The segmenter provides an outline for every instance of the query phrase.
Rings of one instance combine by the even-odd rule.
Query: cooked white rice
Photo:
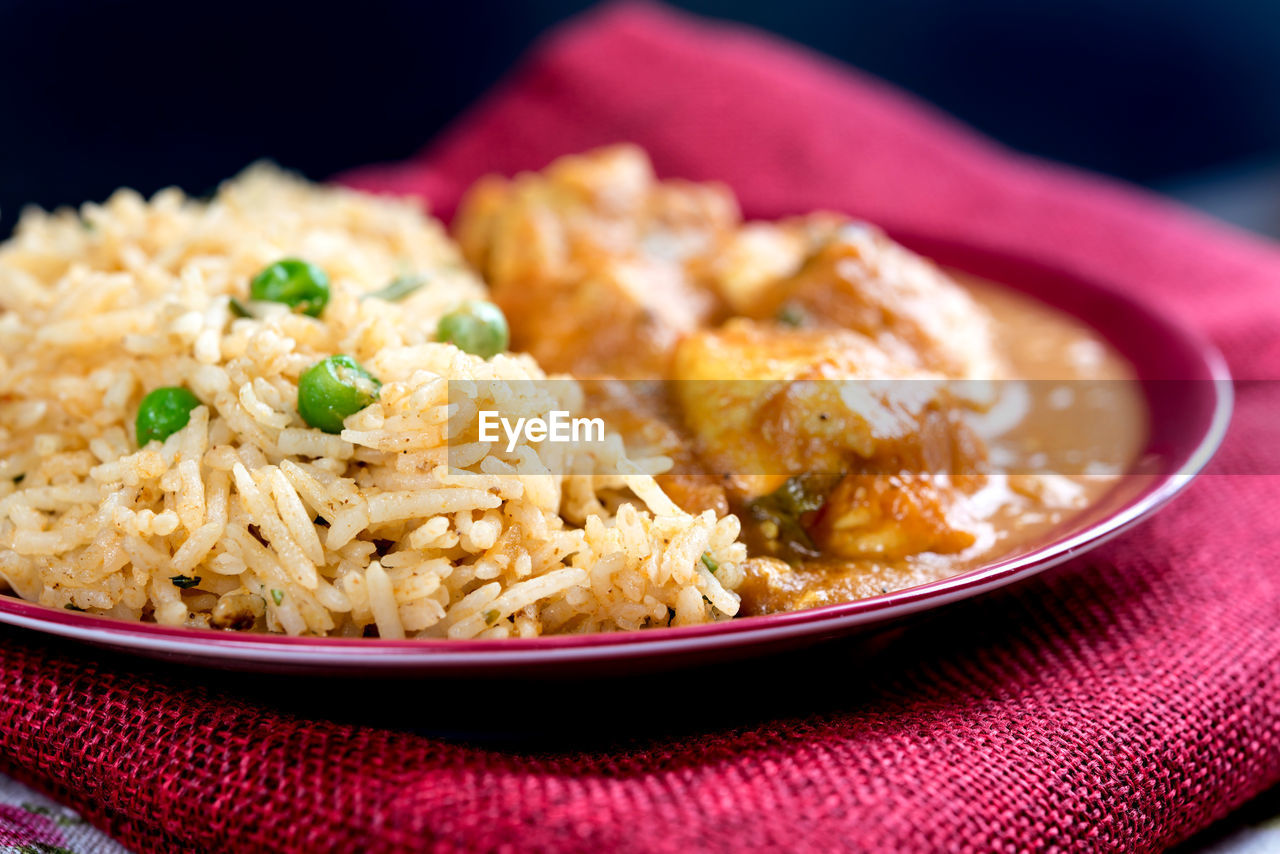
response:
[[[474,409],[498,398],[504,411],[546,415],[557,384],[522,383],[545,376],[528,356],[497,356],[488,362],[431,340],[439,314],[484,290],[437,225],[412,205],[309,184],[259,166],[224,186],[209,204],[167,189],[148,202],[130,190],[76,211],[26,212],[14,237],[0,248],[0,578],[19,596],[43,604],[171,625],[249,628],[300,635],[483,638],[694,624],[736,614],[744,555],[736,518],[686,514],[669,501],[641,463],[625,461],[618,441],[590,454],[549,443],[522,446],[454,441],[454,456],[467,470],[449,472],[448,435]],[[380,400],[350,418],[339,436],[307,427],[296,411],[298,377],[313,362],[335,353],[350,354],[384,382]],[[328,271],[333,297],[319,320],[280,309],[251,319],[232,316],[228,298],[246,296],[249,279],[268,264],[295,255]],[[161,446],[137,450],[133,424],[141,397],[159,386],[187,386],[204,404]],[[426,274],[428,285],[400,302],[360,298],[405,273]],[[700,560],[706,552],[719,564],[713,575]],[[200,579],[193,587],[175,586],[174,576]]]

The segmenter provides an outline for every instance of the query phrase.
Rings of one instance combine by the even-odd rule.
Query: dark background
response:
[[[345,4],[248,2],[182,4],[147,0],[71,3],[66,0],[0,0],[0,236],[8,233],[21,204],[55,205],[102,199],[121,184],[149,192],[171,183],[201,194],[257,157],[269,157],[318,179],[363,162],[400,158],[413,152],[508,69],[539,32],[590,4],[583,0],[423,3],[370,0]],[[916,92],[1012,146],[1162,188],[1187,188],[1186,176],[1280,157],[1280,3],[1264,0],[1134,2],[1130,0],[857,0],[853,2],[685,0],[677,4],[707,15],[743,20],[813,46]]]

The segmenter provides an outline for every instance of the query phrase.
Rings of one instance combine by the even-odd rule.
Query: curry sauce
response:
[[[1107,343],[1074,319],[1005,288],[947,273],[871,226],[838,214],[818,213],[775,221],[744,222],[732,194],[722,185],[658,180],[642,151],[621,146],[560,159],[541,172],[484,180],[464,200],[455,227],[460,245],[511,322],[512,345],[533,355],[543,368],[583,382],[585,409],[619,433],[634,458],[665,457],[671,466],[657,481],[681,510],[738,518],[748,551],[741,613],[767,613],[866,597],[951,575],[1033,544],[1101,498],[1134,458],[1145,436],[1144,404],[1129,367]]]
[[[923,553],[896,560],[847,560],[819,557],[788,563],[756,561],[742,589],[744,615],[800,609],[869,597],[949,577],[1042,542],[1052,530],[1100,499],[1135,460],[1147,435],[1146,411],[1132,367],[1113,347],[1080,321],[1010,289],[954,273],[994,319],[997,341],[1027,397],[1023,413],[995,445],[1001,464],[1015,473],[997,477],[974,500],[994,507],[977,542],[956,554]],[[1036,501],[1014,490],[1010,480],[1026,491],[1056,490],[1056,502]]]

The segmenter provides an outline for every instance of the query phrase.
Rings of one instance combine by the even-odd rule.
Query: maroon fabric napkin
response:
[[[1280,780],[1280,497],[1275,476],[1247,475],[1280,407],[1272,382],[1240,389],[1235,425],[1214,469],[1160,516],[1088,556],[1009,592],[950,609],[869,659],[865,646],[836,646],[793,657],[784,667],[735,668],[611,683],[418,684],[377,691],[312,685],[288,700],[240,677],[185,676],[14,631],[0,635],[0,768],[57,795],[128,844],[142,850],[636,850],[1021,850],[1146,851],[1179,841]],[[1280,254],[1275,247],[1113,183],[1011,154],[871,78],[746,30],[698,22],[655,7],[628,5],[592,13],[544,40],[516,75],[411,163],[358,170],[342,180],[378,191],[425,193],[443,213],[480,173],[542,166],[555,155],[626,139],[647,147],[662,174],[728,181],[755,217],[833,207],[900,229],[1016,253],[1102,279],[1158,304],[1214,337],[1238,376],[1263,380],[1280,375]],[[506,745],[425,735],[462,707],[486,719],[561,733],[547,743]],[[393,712],[394,726],[368,725],[372,711]],[[643,730],[651,718],[667,723],[659,736]]]

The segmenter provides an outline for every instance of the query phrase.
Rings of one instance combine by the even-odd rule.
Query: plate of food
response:
[[[1096,282],[1002,253],[879,229],[834,213],[815,213],[777,221],[744,221],[729,188],[656,178],[642,151],[623,145],[560,159],[541,172],[477,182],[448,231],[413,202],[311,184],[267,166],[253,167],[202,202],[168,189],[147,200],[128,190],[76,211],[28,212],[0,256],[0,622],[122,650],[220,667],[330,674],[454,674],[605,670],[755,654],[872,628],[1013,582],[1078,555],[1159,509],[1205,465],[1225,433],[1231,410],[1231,379],[1215,349],[1158,311]]]

